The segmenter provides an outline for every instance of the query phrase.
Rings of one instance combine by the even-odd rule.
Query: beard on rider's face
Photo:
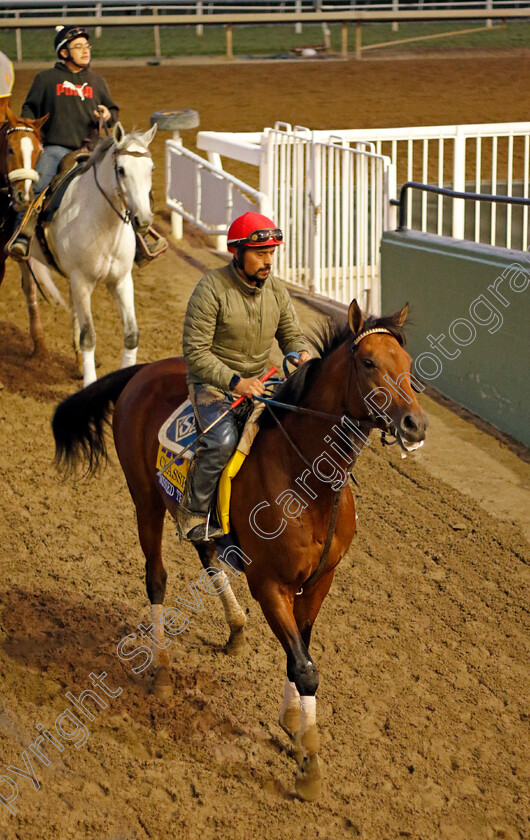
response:
[[[254,273],[250,275],[246,270],[245,273],[248,282],[251,283],[255,282],[259,285],[261,283],[269,276],[271,270],[269,266],[267,266],[260,269]]]

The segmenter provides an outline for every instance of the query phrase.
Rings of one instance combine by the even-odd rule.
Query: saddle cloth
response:
[[[80,165],[88,160],[90,153],[84,150],[77,150],[66,155],[61,162],[58,174],[54,176],[46,192],[46,196],[39,217],[39,221],[44,224],[50,223],[57,210],[68,187],[74,178],[80,174]]]
[[[158,434],[159,444],[156,466],[158,483],[169,498],[178,503],[181,501],[197,435],[192,403],[186,399],[167,419],[161,427]],[[247,421],[235,451],[222,473],[218,486],[216,512],[218,520],[225,534],[230,533],[230,519],[229,515],[232,480],[237,474],[249,452],[258,431],[258,419],[265,406],[265,403],[257,403]]]

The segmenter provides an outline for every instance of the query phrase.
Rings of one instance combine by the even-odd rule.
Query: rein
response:
[[[117,160],[120,155],[126,155],[134,157],[152,157],[149,151],[142,152],[136,151],[113,149],[114,168],[119,194],[125,208],[125,212],[123,214],[117,209],[98,181],[96,169],[96,165],[93,166],[93,170],[95,182],[98,189],[112,209],[124,224],[131,224],[131,212],[127,205],[127,201],[120,180],[117,167]]]
[[[273,405],[302,414],[331,419],[342,419],[343,415],[337,415],[297,406],[294,406],[268,398],[260,397],[254,397],[265,403],[276,424],[292,448],[307,467],[312,471],[312,465],[297,446],[274,413],[271,407]],[[335,531],[341,494],[347,482],[334,493],[332,507],[324,547],[317,567],[296,594],[301,595],[304,589],[312,585],[320,579],[327,563],[332,542]],[[380,327],[361,332],[356,336],[352,344],[350,368],[346,386],[346,396],[349,392],[354,367],[356,374],[355,378],[358,391],[367,408],[368,414],[371,422],[375,422],[376,416],[372,409],[367,404],[360,390],[359,378],[354,358],[355,349],[363,338],[375,333],[381,333],[390,335],[395,338],[390,330]],[[385,433],[389,430],[381,430],[381,443],[389,445],[385,438]],[[360,430],[361,421],[347,417]],[[349,472],[355,462],[356,458],[352,458],[351,462],[344,472]],[[357,484],[353,476],[353,480]]]

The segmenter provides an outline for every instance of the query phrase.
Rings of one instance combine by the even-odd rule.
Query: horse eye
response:
[[[367,358],[366,358],[362,360],[362,363],[365,368],[370,369],[375,368],[375,365],[373,361]]]
[[[125,171],[124,167],[120,166],[118,169],[118,174],[119,176],[123,176],[125,175]]]

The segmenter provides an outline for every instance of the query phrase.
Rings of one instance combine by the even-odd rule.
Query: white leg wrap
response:
[[[83,386],[85,387],[93,382],[97,380],[95,361],[95,354],[94,350],[82,352],[83,360]]]
[[[162,623],[162,615],[164,608],[164,606],[160,604],[151,604],[151,621],[154,625],[154,634],[157,641],[161,644],[167,641]],[[168,647],[161,649],[153,643],[152,647],[154,655],[153,662],[156,665],[169,665],[169,658]]]
[[[223,607],[226,620],[230,627],[244,627],[246,623],[246,618],[244,612],[238,602],[228,581],[228,578],[224,571],[221,571],[221,575],[217,579],[219,582],[219,588],[226,583],[229,584],[219,594]]]
[[[306,732],[309,727],[316,725],[316,696],[301,696],[300,699],[301,725],[300,731],[302,735]]]
[[[296,687],[295,683],[291,682],[286,676],[285,681],[283,698],[280,713],[281,718],[287,709],[298,708],[300,704],[300,696]]]
[[[137,348],[131,349],[124,348],[123,350],[121,367],[124,368],[135,364],[137,356]]]

